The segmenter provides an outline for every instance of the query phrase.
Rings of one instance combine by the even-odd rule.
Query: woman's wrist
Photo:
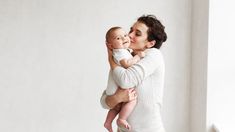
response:
[[[120,103],[120,101],[117,95],[115,94],[113,95],[107,96],[105,100],[106,104],[112,109],[113,108],[118,104]]]
[[[120,99],[122,99],[116,94],[114,94],[113,97],[114,100],[116,105],[122,102]]]

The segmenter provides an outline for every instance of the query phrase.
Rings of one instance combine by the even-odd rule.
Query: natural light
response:
[[[235,16],[234,14],[235,10],[234,6],[233,1],[229,0],[219,1],[221,0],[210,0],[209,15],[209,32],[208,55],[208,90],[207,97],[208,101],[207,106],[208,107],[207,112],[208,118],[207,116],[208,126],[209,127],[214,124],[218,132],[234,132],[235,130],[234,121],[235,123],[235,117],[234,113],[235,109],[235,102],[234,104],[235,96],[235,53],[234,38],[235,38],[234,34],[235,28]]]

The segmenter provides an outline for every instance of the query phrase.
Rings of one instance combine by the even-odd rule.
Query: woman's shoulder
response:
[[[146,59],[147,59],[147,58],[152,60],[150,61],[154,61],[154,60],[158,62],[160,61],[164,61],[164,58],[162,53],[159,49],[153,48],[149,48],[151,49],[146,49],[146,57],[145,55]]]
[[[148,48],[150,49],[146,49],[146,51],[145,51],[147,55],[161,55],[162,54],[160,50],[156,48]]]

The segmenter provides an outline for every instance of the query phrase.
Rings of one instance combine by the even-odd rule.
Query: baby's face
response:
[[[127,49],[129,47],[130,43],[130,39],[127,33],[122,29],[117,29],[114,31],[113,32],[110,37],[111,37],[110,40],[110,44],[111,44],[113,49]]]

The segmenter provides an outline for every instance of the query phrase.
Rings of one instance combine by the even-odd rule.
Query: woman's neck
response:
[[[140,50],[133,50],[133,53],[131,53],[135,55],[138,54],[138,52],[141,52],[145,50],[146,49],[142,49]]]

